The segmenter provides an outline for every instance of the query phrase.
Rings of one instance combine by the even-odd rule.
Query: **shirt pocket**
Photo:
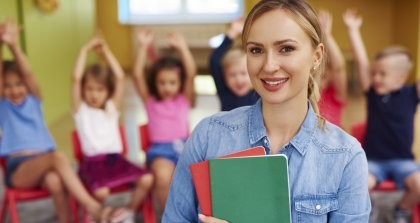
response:
[[[327,222],[328,217],[328,213],[334,211],[338,210],[338,197],[335,195],[306,195],[306,196],[295,199],[294,207],[296,211],[297,215],[297,222],[299,223],[318,222],[316,223],[323,222]]]

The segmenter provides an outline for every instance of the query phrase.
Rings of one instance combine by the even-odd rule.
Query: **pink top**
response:
[[[148,98],[145,104],[145,108],[148,116],[148,125],[151,142],[172,142],[179,139],[186,139],[188,136],[189,124],[188,119],[191,106],[189,102],[186,97],[182,94],[178,94],[174,99],[168,100],[157,100],[153,97]]]
[[[345,101],[342,101],[336,98],[335,95],[336,91],[332,85],[329,85],[328,87],[321,92],[321,97],[318,103],[321,115],[327,120],[332,123],[336,125],[341,126],[341,122],[342,112],[345,105]]]

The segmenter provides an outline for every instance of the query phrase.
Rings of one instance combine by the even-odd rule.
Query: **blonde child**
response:
[[[414,205],[420,201],[420,170],[414,159],[412,148],[414,133],[414,117],[420,96],[420,82],[411,86],[405,84],[412,67],[411,55],[404,48],[397,46],[386,47],[375,56],[372,66],[370,66],[365,47],[360,32],[360,28],[362,24],[362,19],[354,10],[349,10],[344,13],[343,18],[347,28],[358,71],[360,85],[367,99],[367,127],[363,145],[368,159],[369,177],[368,184],[370,191],[379,183],[389,177],[395,181],[398,187],[406,190],[395,209],[395,222],[407,222],[408,212]]]
[[[138,93],[145,104],[146,111],[148,116],[148,122],[149,132],[152,144],[147,153],[147,163],[155,177],[155,191],[159,202],[162,208],[164,208],[173,172],[185,140],[189,136],[188,118],[190,109],[193,102],[194,94],[193,79],[196,73],[196,66],[191,53],[182,35],[178,33],[170,33],[168,36],[168,43],[181,55],[181,61],[175,58],[169,57],[164,57],[157,60],[153,65],[148,76],[146,78],[145,70],[147,50],[151,45],[153,38],[153,33],[149,30],[142,30],[137,33],[137,40],[139,44],[138,52],[133,71],[135,84]]]
[[[221,103],[221,111],[228,111],[241,106],[252,105],[259,99],[259,95],[254,91],[249,77],[246,65],[246,55],[242,48],[238,47],[232,47],[234,41],[237,36],[241,35],[244,23],[244,19],[241,17],[232,22],[229,29],[224,38],[223,43],[212,52],[209,63],[211,74],[214,80],[218,96]]]
[[[121,104],[123,94],[124,74],[122,69],[108,47],[105,41],[99,36],[95,36],[85,45],[81,49],[74,69],[72,85],[72,97],[74,117],[78,134],[80,139],[84,157],[81,163],[79,172],[82,179],[94,195],[97,200],[103,203],[110,194],[110,188],[132,182],[135,182],[135,187],[128,209],[127,213],[121,213],[121,217],[133,220],[135,211],[138,209],[139,205],[147,195],[153,184],[153,176],[146,171],[132,164],[121,155],[122,149],[122,144],[119,132],[119,125],[118,120],[120,115],[119,111]],[[99,64],[93,64],[87,67],[84,72],[84,67],[88,52],[96,50],[98,54],[104,58],[110,68]]]
[[[41,91],[35,76],[31,70],[27,60],[18,43],[18,28],[14,22],[8,20],[0,24],[0,58],[2,62],[2,46],[7,45],[14,58],[13,62],[6,61],[0,64],[0,128],[2,133],[0,143],[0,154],[6,161],[6,169],[5,182],[8,187],[14,187],[24,189],[29,188],[42,187],[49,191],[55,204],[58,222],[62,223],[69,222],[70,218],[67,205],[67,196],[66,191],[73,195],[96,220],[115,220],[112,208],[103,206],[90,196],[73,170],[69,161],[66,156],[55,150],[56,146],[44,122],[41,100]]]
[[[321,27],[325,35],[325,41],[327,56],[327,62],[325,71],[321,78],[320,87],[321,96],[318,103],[321,115],[327,119],[327,120],[336,125],[341,126],[341,119],[344,107],[345,107],[347,99],[347,80],[345,68],[345,61],[342,53],[332,34],[332,24],[333,20],[329,11],[321,10],[318,15]]]

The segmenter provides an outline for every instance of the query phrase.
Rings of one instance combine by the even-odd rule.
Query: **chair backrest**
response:
[[[73,130],[72,133],[72,140],[73,150],[74,156],[78,163],[80,163],[83,159],[84,156],[80,140],[77,130]],[[128,150],[128,147],[126,137],[125,130],[123,126],[119,126],[119,131],[122,143],[122,150],[121,154],[124,155],[126,155]]]
[[[351,128],[351,135],[355,137],[360,143],[363,143],[365,135],[366,129],[366,123],[364,122],[360,122],[362,123],[357,123],[352,125]]]
[[[141,147],[144,152],[147,152],[151,144],[149,135],[148,126],[147,124],[143,124],[138,127],[139,138],[141,142]]]

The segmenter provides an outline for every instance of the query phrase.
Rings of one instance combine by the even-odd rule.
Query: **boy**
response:
[[[228,111],[241,106],[250,105],[254,104],[259,98],[253,89],[249,78],[246,63],[246,53],[240,48],[229,49],[232,45],[235,38],[242,33],[244,22],[244,18],[240,18],[234,21],[233,21],[222,43],[212,54],[210,60],[210,70],[216,86],[218,96],[221,102],[221,111]]]
[[[405,49],[397,46],[387,47],[377,54],[370,69],[367,56],[360,33],[360,27],[363,20],[353,11],[348,10],[343,17],[348,30],[357,65],[360,84],[367,97],[368,113],[366,134],[363,144],[369,163],[369,189],[371,190],[379,183],[389,177],[393,179],[399,188],[406,190],[395,209],[396,222],[407,222],[408,211],[419,201],[420,187],[420,172],[411,150],[413,142],[414,122],[414,117],[420,96],[420,82],[415,85],[404,85],[412,68],[411,56]]]

